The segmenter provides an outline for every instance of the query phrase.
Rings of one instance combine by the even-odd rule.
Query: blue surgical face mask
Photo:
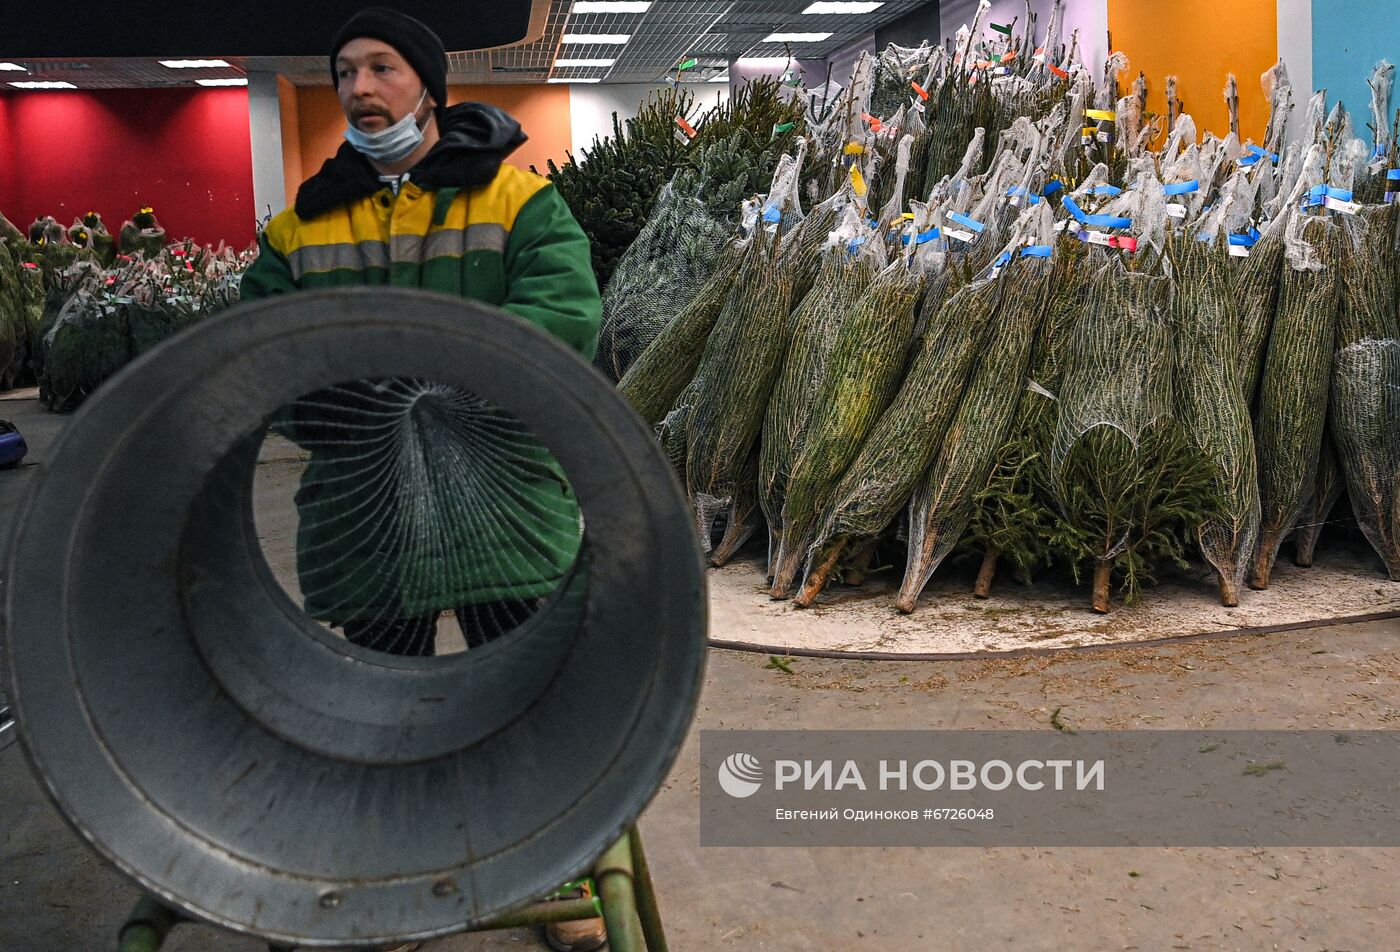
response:
[[[393,164],[409,156],[422,143],[424,136],[416,118],[416,113],[426,99],[426,89],[413,111],[394,124],[380,131],[372,133],[363,132],[351,124],[344,133],[346,140],[357,150],[372,160],[387,164]]]

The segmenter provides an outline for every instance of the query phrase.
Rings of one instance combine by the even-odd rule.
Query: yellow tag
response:
[[[1097,120],[1106,121],[1116,121],[1116,114],[1114,111],[1094,109],[1086,109],[1085,112],[1086,117]]]
[[[844,148],[844,153],[848,155],[856,155],[863,154],[865,150],[860,144],[852,142],[847,144]]]
[[[864,197],[868,190],[864,180],[863,176],[858,167],[852,166],[850,176],[855,192],[858,197]]]
[[[901,214],[901,218],[905,220],[914,220],[915,216],[913,212],[906,212]]]

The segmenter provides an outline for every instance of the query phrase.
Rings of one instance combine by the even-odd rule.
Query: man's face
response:
[[[349,42],[339,51],[336,61],[337,90],[341,105],[348,121],[361,131],[368,133],[381,131],[415,110],[424,91],[424,87],[416,72],[391,45],[372,38],[358,38]],[[434,104],[430,96],[423,101],[422,109],[430,109]]]

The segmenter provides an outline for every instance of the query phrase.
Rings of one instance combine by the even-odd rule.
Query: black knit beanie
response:
[[[433,30],[414,17],[386,8],[368,8],[354,15],[341,29],[334,40],[330,56],[330,66],[334,85],[338,86],[336,59],[341,49],[352,40],[363,37],[377,39],[395,48],[416,72],[436,105],[435,112],[440,127],[447,104],[446,80],[447,58],[443,42]]]

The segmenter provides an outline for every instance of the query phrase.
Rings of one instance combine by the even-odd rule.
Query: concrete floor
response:
[[[979,728],[1051,730],[1051,711],[1075,729],[1395,728],[1400,712],[1400,621],[1389,620],[1146,648],[1107,649],[1024,658],[935,662],[796,659],[785,673],[759,655],[713,650],[696,722],[672,773],[641,821],[673,949],[810,950],[1119,950],[1216,949],[1357,952],[1400,949],[1395,879],[1400,872],[1400,849],[701,849],[698,844],[698,730],[751,728]],[[41,793],[15,746],[0,753],[0,951],[114,948],[114,933],[138,893],[122,877],[98,861],[63,823]],[[258,942],[205,927],[182,927],[165,947],[172,952],[253,952]],[[430,941],[424,952],[540,948],[528,929]],[[0,401],[0,415],[17,420],[39,458],[62,422],[27,404]],[[28,474],[0,473],[0,514],[9,513]]]

